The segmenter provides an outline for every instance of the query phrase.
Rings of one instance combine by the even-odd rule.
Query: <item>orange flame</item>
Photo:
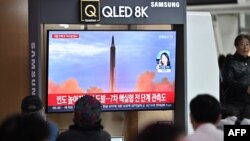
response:
[[[56,84],[53,80],[49,79],[48,92],[50,94],[57,94],[72,93],[83,93],[84,91],[79,85],[77,80],[73,78],[70,78],[64,82],[60,84]]]

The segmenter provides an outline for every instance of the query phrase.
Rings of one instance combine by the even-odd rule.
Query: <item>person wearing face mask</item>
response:
[[[222,74],[223,76],[223,82],[225,85],[225,103],[223,106],[228,109],[230,109],[235,116],[240,117],[250,118],[250,57],[248,56],[250,49],[250,39],[249,35],[241,34],[235,38],[234,44],[236,48],[236,51],[234,55],[227,59],[225,63],[225,67]]]

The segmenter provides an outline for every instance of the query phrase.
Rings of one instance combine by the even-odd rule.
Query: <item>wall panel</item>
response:
[[[28,94],[28,0],[1,0],[0,3],[0,47],[0,105],[0,120],[11,113],[20,111],[20,104],[22,97]]]

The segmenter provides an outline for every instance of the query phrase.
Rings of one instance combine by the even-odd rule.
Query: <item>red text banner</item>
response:
[[[95,93],[87,94],[93,96],[98,100],[104,105],[108,105],[125,104],[153,104],[170,103],[174,103],[174,92],[126,92],[122,93]],[[78,99],[84,95],[88,95],[86,94],[49,94],[48,97],[48,106],[73,106]]]

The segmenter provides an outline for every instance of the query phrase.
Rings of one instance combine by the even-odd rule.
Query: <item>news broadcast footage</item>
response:
[[[52,30],[48,32],[47,65],[47,112],[73,112],[75,101],[84,95],[91,95],[97,98],[102,104],[103,111],[147,110],[169,110],[174,109],[175,97],[175,72],[176,60],[176,31],[72,31]]]

